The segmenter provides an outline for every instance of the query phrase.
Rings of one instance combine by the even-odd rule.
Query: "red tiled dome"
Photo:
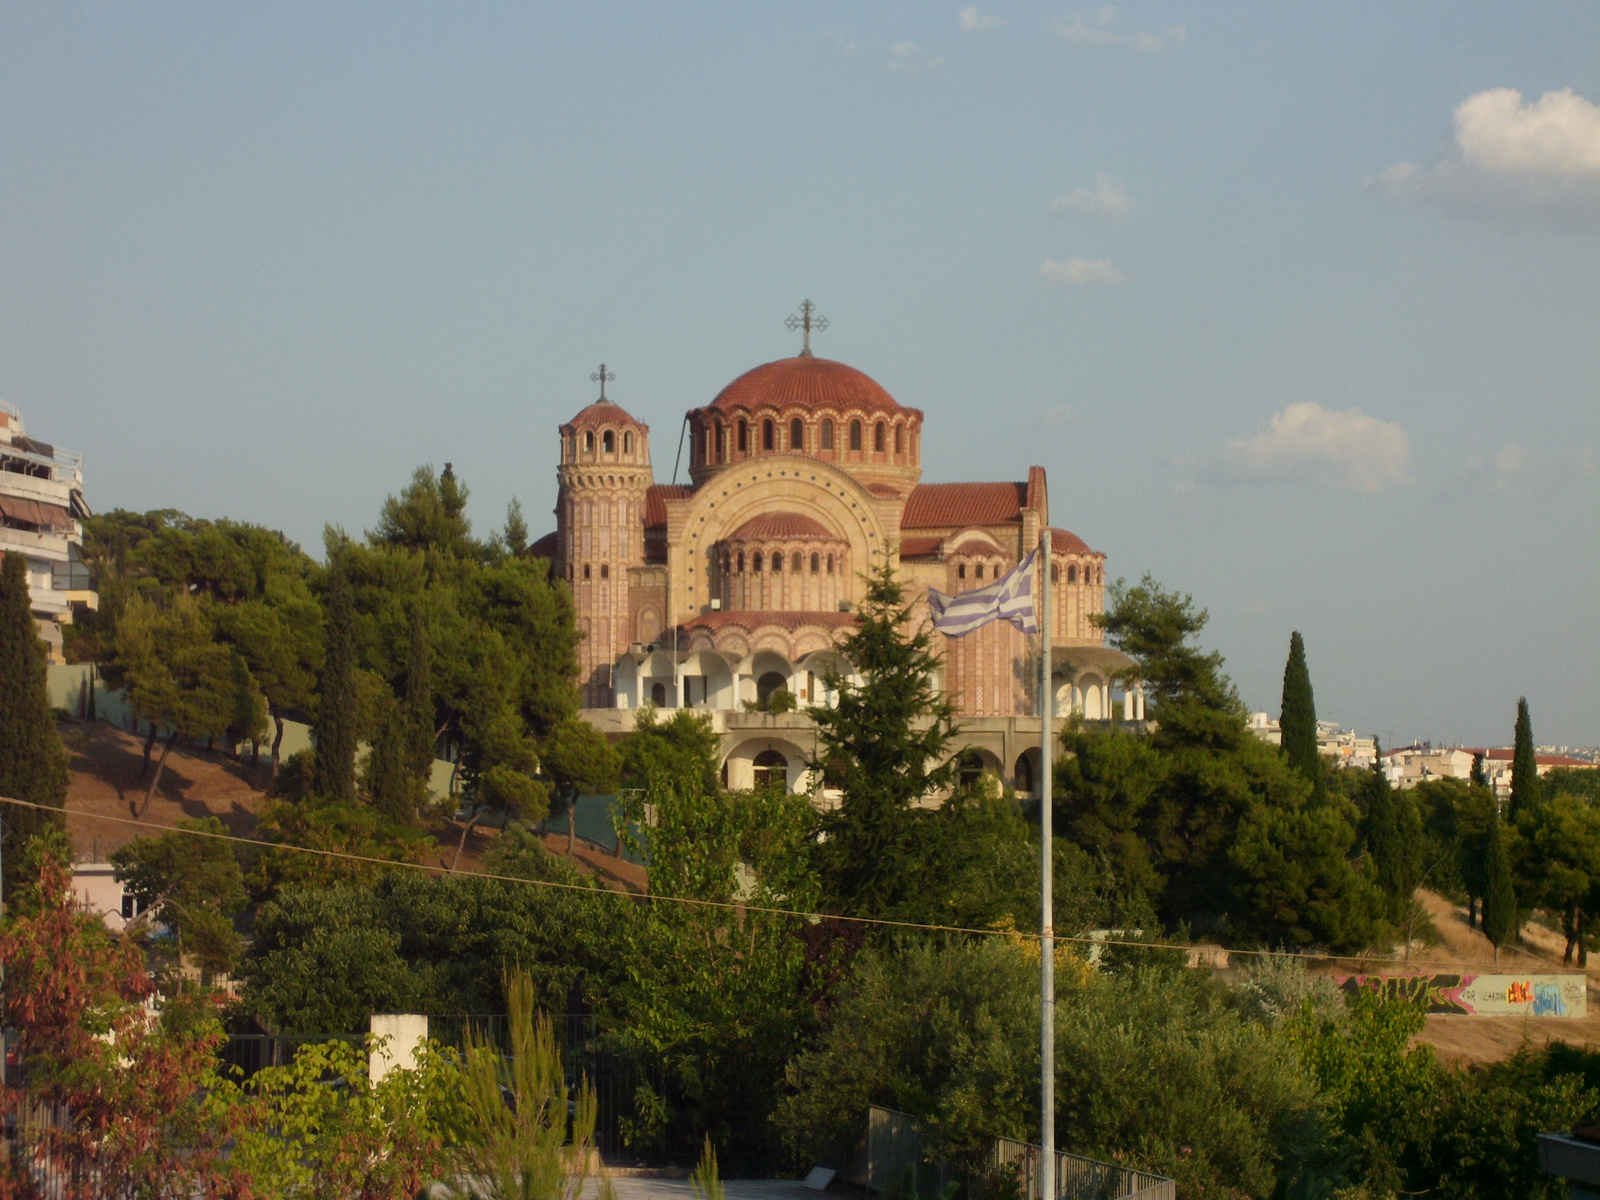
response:
[[[1059,553],[1083,555],[1093,553],[1089,546],[1080,538],[1069,531],[1053,527],[1050,529],[1052,549],[1054,553]]]
[[[808,356],[799,356],[767,363],[743,374],[725,387],[712,402],[712,406],[721,409],[772,407],[782,410],[798,406],[810,409],[828,407],[840,410],[854,408],[891,413],[905,411],[883,387],[862,372],[839,362]]]
[[[730,540],[814,539],[843,540],[812,518],[798,514],[783,512],[777,512],[757,516],[744,524],[730,536]]]
[[[595,401],[586,407],[566,424],[573,427],[632,424],[637,426],[641,424],[620,407],[610,400]]]

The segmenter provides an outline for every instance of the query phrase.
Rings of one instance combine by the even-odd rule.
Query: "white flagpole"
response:
[[[1040,537],[1038,609],[1041,641],[1041,677],[1040,700],[1041,727],[1040,796],[1041,860],[1041,1136],[1042,1158],[1040,1178],[1042,1200],[1057,1200],[1054,1112],[1054,988],[1052,754],[1052,720],[1053,696],[1050,600],[1051,534],[1046,527]]]

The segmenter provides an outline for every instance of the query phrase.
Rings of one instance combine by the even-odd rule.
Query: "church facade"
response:
[[[1104,607],[1105,555],[1050,521],[1045,471],[1032,465],[1022,481],[923,483],[921,465],[924,413],[901,404],[863,371],[810,354],[809,337],[801,355],[760,365],[733,380],[707,405],[687,413],[688,484],[659,484],[653,474],[649,428],[605,396],[606,370],[598,372],[602,396],[561,426],[557,530],[534,546],[571,585],[583,639],[579,649],[584,716],[605,731],[624,731],[639,707],[706,709],[723,738],[724,780],[734,788],[774,780],[804,791],[815,740],[804,707],[829,702],[824,679],[851,673],[838,648],[864,591],[864,576],[887,556],[917,599],[912,620],[925,620],[927,587],[953,594],[993,583],[1037,546],[1048,529],[1056,712],[1108,720],[1115,710],[1142,719],[1142,698],[1135,685],[1114,699],[1115,675],[1132,661],[1105,646],[1091,618]],[[937,680],[960,714],[968,760],[1024,793],[1033,791],[1038,751],[1038,639],[997,621],[961,639],[933,635],[942,668]],[[768,713],[773,693],[792,692],[800,712]]]

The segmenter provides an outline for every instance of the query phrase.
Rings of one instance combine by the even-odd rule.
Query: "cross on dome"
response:
[[[798,328],[803,329],[803,347],[800,353],[800,357],[811,357],[812,353],[809,343],[810,332],[814,329],[819,333],[827,330],[829,324],[827,318],[819,314],[813,316],[816,306],[808,299],[801,304],[799,314],[791,314],[785,321],[786,327],[792,331]]]
[[[600,392],[599,401],[606,403],[605,386],[608,381],[614,381],[616,377],[613,372],[608,372],[606,365],[602,362],[596,372],[591,374],[591,381],[598,381],[600,385]]]

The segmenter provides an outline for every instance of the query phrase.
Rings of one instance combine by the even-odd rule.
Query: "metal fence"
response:
[[[1175,1182],[1160,1175],[1065,1153],[1056,1152],[1056,1200],[1176,1200]],[[1024,1200],[1040,1200],[1040,1169],[1043,1163],[1041,1147],[1007,1138],[997,1138],[993,1149],[991,1167],[996,1176],[1015,1179],[1019,1196]]]

